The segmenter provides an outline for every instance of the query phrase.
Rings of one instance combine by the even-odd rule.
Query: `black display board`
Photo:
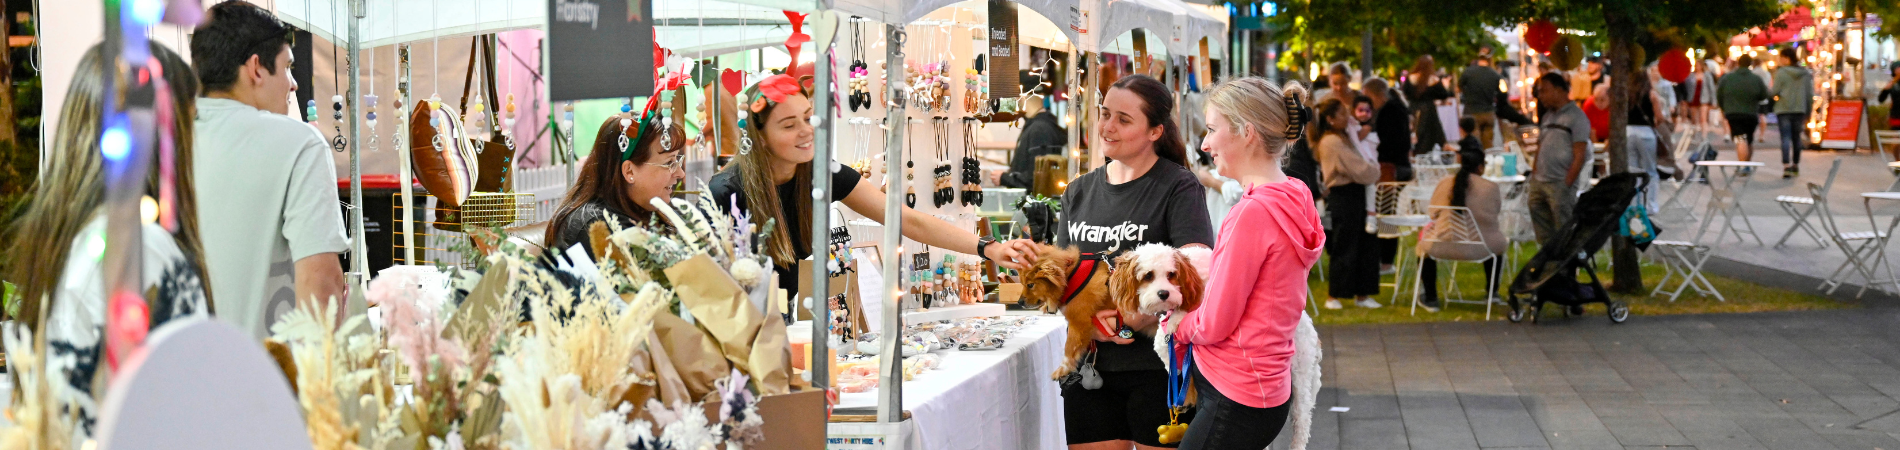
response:
[[[548,0],[549,27],[547,39],[551,98],[555,101],[646,96],[653,94],[654,79],[652,6],[648,0]]]

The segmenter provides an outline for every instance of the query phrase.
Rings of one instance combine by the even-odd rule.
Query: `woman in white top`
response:
[[[97,398],[103,398],[108,381],[101,368],[105,361],[104,326],[108,299],[104,278],[105,219],[101,210],[105,190],[99,124],[103,108],[102,45],[95,45],[83,56],[68,93],[44,174],[5,254],[18,259],[10,261],[8,279],[19,284],[22,301],[13,319],[45,340],[43,349],[8,349],[12,352],[32,351],[42,355],[48,382],[57,401],[73,405],[75,443],[91,435]],[[195,211],[191,151],[194,102],[200,86],[190,66],[175,53],[155,43],[150,46],[157,68],[163,74],[158,106],[162,117],[169,112],[175,171],[168,180],[162,175],[161,162],[155,160],[146,176],[147,196],[162,198],[160,185],[171,184],[171,224],[144,223],[141,228],[142,252],[140,286],[153,328],[175,319],[207,316],[212,310],[211,294],[203,279],[204,267]]]

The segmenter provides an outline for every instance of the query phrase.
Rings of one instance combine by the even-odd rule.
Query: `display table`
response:
[[[934,352],[943,359],[938,369],[927,371],[903,383],[903,403],[912,418],[895,428],[905,436],[906,449],[1060,449],[1065,447],[1060,388],[1050,377],[1059,361],[1066,336],[1066,323],[1058,316],[1013,311],[1009,315],[1032,314],[1037,318],[1008,340],[1004,348],[992,351],[941,350]],[[834,443],[827,448],[869,448],[839,444],[842,439],[882,436],[891,426],[872,423],[831,423],[828,433]],[[877,389],[862,393],[842,394],[834,415],[876,415]]]

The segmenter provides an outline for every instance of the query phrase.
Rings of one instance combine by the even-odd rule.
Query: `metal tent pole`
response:
[[[829,309],[827,305],[829,276],[827,262],[830,251],[830,233],[829,212],[833,194],[830,189],[832,170],[838,166],[833,160],[832,106],[831,83],[833,64],[830,52],[837,33],[832,33],[832,41],[819,45],[814,54],[815,76],[813,101],[815,113],[811,120],[814,126],[814,157],[810,165],[812,187],[812,206],[810,227],[812,256],[811,291],[805,299],[812,317],[809,372],[812,384],[820,388],[829,387],[829,354],[827,350],[830,324]],[[836,21],[836,15],[821,12],[807,17],[819,20]],[[817,362],[822,357],[826,362]]]
[[[347,105],[350,166],[350,222],[352,241],[350,257],[352,284],[347,305],[351,311],[355,305],[363,305],[368,283],[366,241],[363,222],[362,179],[360,163],[360,146],[361,138],[360,118],[361,114],[359,65],[360,41],[359,30],[361,21],[365,16],[364,0],[351,0],[349,4],[350,14],[347,45],[348,93],[343,97]]]
[[[904,105],[903,46],[907,35],[901,25],[887,25],[886,85],[888,102],[886,120],[889,125],[886,142],[886,193],[882,245],[885,255],[881,255],[884,290],[886,296],[879,347],[883,356],[878,407],[878,420],[884,423],[901,423],[903,414],[902,393],[903,369],[898,337],[904,328],[902,309],[901,270],[902,247],[901,216],[904,207],[903,146],[908,125]],[[890,448],[904,448],[900,432],[887,437]]]

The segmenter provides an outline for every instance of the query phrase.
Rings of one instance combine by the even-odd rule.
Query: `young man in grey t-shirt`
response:
[[[1540,77],[1534,92],[1541,104],[1553,106],[1541,117],[1537,159],[1528,184],[1527,199],[1529,212],[1536,238],[1540,243],[1544,243],[1571,220],[1570,214],[1576,199],[1576,186],[1582,170],[1587,167],[1591,130],[1588,118],[1569,97],[1569,82],[1561,74],[1551,73]]]

